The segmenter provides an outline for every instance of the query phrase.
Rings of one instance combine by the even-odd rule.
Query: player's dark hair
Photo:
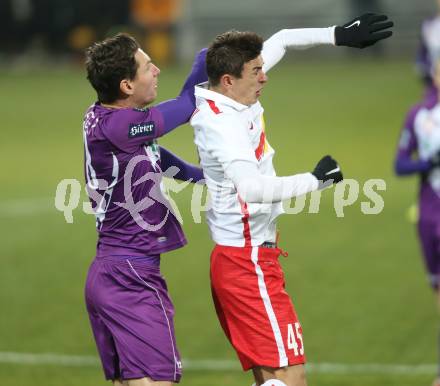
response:
[[[139,45],[135,39],[129,35],[124,33],[120,33],[112,37],[108,38],[100,42],[95,43],[86,50],[86,60],[87,78],[97,93],[99,102],[106,103],[111,103],[118,99],[120,95],[120,82],[124,79],[134,80],[136,74],[138,65],[135,59],[135,54],[139,48]]]
[[[237,78],[241,78],[244,64],[258,57],[261,53],[263,45],[263,39],[257,34],[253,32],[244,32],[232,30],[217,36],[209,47],[207,53],[206,61],[207,67],[207,72],[210,85],[215,86],[219,84],[221,77],[225,74],[229,74]]]

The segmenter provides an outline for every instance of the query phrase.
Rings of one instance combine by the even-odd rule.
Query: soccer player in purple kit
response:
[[[415,106],[409,111],[402,131],[395,161],[395,172],[401,176],[415,174],[420,174],[418,232],[426,266],[432,288],[437,292],[438,305],[440,309],[440,107],[438,91],[434,98],[430,98]],[[437,61],[434,67],[433,80],[435,87],[440,91],[440,61]],[[440,386],[440,363],[438,378],[434,381],[433,386]],[[416,153],[417,157],[413,157]]]
[[[196,57],[192,70],[177,98],[146,108],[156,99],[159,69],[133,38],[125,34],[119,34],[91,46],[86,53],[87,78],[97,93],[98,101],[87,110],[84,120],[85,172],[88,194],[95,213],[98,235],[96,256],[89,269],[85,290],[86,306],[106,378],[116,385],[143,386],[156,385],[167,386],[179,381],[181,376],[181,363],[175,340],[173,320],[174,308],[167,291],[167,286],[160,272],[160,254],[182,247],[187,242],[182,230],[161,190],[162,171],[174,165],[178,170],[174,177],[181,180],[198,182],[204,178],[201,169],[185,162],[157,144],[156,139],[188,121],[195,109],[194,85],[207,80],[205,65],[206,52],[202,50]]]

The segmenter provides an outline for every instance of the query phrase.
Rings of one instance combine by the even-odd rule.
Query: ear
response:
[[[126,79],[122,79],[120,83],[120,91],[125,95],[129,96],[133,94],[134,92],[133,86],[130,80]]]
[[[231,75],[227,74],[224,74],[220,79],[220,83],[223,88],[225,89],[229,89],[233,86],[235,78]]]

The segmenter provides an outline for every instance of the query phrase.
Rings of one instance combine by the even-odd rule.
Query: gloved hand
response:
[[[343,26],[337,26],[335,29],[335,41],[336,45],[360,48],[364,48],[373,45],[378,41],[389,37],[393,34],[390,29],[395,24],[385,15],[381,15],[370,13],[368,13],[354,19]]]
[[[429,161],[432,167],[440,167],[440,150],[430,158]]]
[[[319,161],[312,173],[319,181],[319,189],[322,189],[334,183],[337,183],[343,180],[343,175],[338,164],[330,155],[326,155]]]

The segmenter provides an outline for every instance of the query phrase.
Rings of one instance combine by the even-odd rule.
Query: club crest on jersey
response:
[[[129,126],[129,130],[128,137],[131,138],[139,137],[144,136],[149,136],[154,134],[155,128],[155,123],[151,121],[149,122],[145,122],[136,124],[132,124]]]

